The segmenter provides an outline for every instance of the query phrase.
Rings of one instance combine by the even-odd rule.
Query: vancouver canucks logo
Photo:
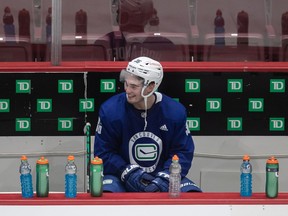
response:
[[[151,143],[152,144],[137,144],[135,147],[135,157],[140,161],[155,160],[157,157],[157,146],[155,144]]]
[[[162,141],[159,137],[152,133],[150,132],[145,131],[137,133],[136,134],[132,136],[129,142],[129,154],[130,162],[133,164],[137,164],[142,167],[145,171],[149,173],[154,171],[159,161],[160,156],[162,151]]]

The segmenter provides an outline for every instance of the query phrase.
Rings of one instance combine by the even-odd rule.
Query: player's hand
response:
[[[138,165],[132,165],[130,164],[125,168],[121,175],[121,179],[125,184],[126,190],[130,192],[143,192],[146,186],[154,180],[154,177],[147,173]]]
[[[158,172],[155,179],[146,187],[144,191],[147,192],[168,192],[169,188],[169,174],[167,172],[163,171],[164,172]]]

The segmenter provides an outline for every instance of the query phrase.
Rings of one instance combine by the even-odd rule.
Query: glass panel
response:
[[[109,36],[113,29],[112,10],[111,1],[103,0],[80,0],[82,1],[74,0],[75,1],[67,0],[62,0],[62,61],[102,61],[113,60],[113,56],[111,54],[111,40]]]
[[[283,51],[285,51],[285,45],[282,46],[281,41],[285,44],[285,40],[282,35],[281,30],[281,17],[284,12],[288,10],[288,1],[255,0],[251,1],[247,0],[204,0],[206,1],[195,0],[196,14],[196,19],[195,28],[198,33],[195,44],[200,61],[281,61]],[[288,23],[288,18],[283,22]]]
[[[47,12],[46,4],[51,5],[51,0],[20,0],[1,0],[1,11],[3,14],[3,18],[1,23],[0,21],[0,61],[8,62],[27,61],[43,61],[45,53],[46,36],[45,34],[46,30],[46,26],[44,14]]]
[[[269,38],[272,49],[271,54],[272,52],[272,61],[288,61],[288,7],[288,2],[284,0],[273,1],[271,0],[267,0],[265,1],[270,2],[269,7],[267,7],[268,12],[269,10],[270,17],[269,15],[270,20],[269,21],[269,29],[273,35],[274,37]]]
[[[119,28],[123,35],[124,42],[122,46],[125,51],[124,60],[130,60],[138,56],[142,56],[143,55],[151,57],[159,61],[191,61],[190,44],[191,37],[190,10],[189,5],[187,0],[165,0],[167,1],[159,0],[141,1],[141,4],[134,5],[128,3],[130,1],[119,1]]]
[[[284,0],[240,0],[114,0],[62,0],[62,29],[58,30],[62,32],[61,40],[62,44],[62,61],[127,61],[141,55],[149,56],[160,61],[175,61],[179,62],[196,61],[212,61],[223,62],[236,61],[240,62],[245,61],[287,61],[288,57],[288,1]],[[1,0],[2,21],[0,23],[0,61],[51,61],[51,49],[50,45],[52,32],[51,21],[53,17],[52,10],[52,0]]]

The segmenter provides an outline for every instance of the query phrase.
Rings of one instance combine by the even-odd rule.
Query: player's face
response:
[[[128,76],[125,78],[124,87],[124,88],[126,92],[127,97],[127,101],[135,106],[140,105],[143,101],[143,96],[142,98],[141,93],[143,86],[143,81],[142,81],[138,79],[134,76]]]

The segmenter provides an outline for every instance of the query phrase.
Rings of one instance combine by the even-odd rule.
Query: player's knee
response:
[[[126,192],[125,188],[123,184],[120,179],[115,176],[111,175],[105,175],[103,179],[103,192],[110,192],[114,193],[115,192]]]

